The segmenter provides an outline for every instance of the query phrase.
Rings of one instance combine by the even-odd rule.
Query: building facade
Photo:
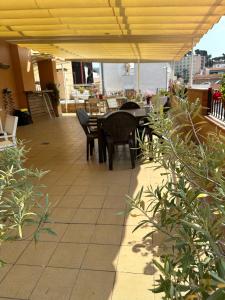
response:
[[[138,68],[138,63],[133,63],[129,64],[125,63],[103,63],[103,76],[102,76],[104,83],[103,85],[105,94],[109,94],[115,93],[119,91],[132,90],[138,91],[139,89],[142,94],[147,90],[155,92],[159,89],[167,89],[168,87],[169,81],[172,75],[171,67],[169,63],[141,63]]]
[[[190,78],[191,72],[192,56],[191,54],[183,57],[180,61],[176,62],[175,63],[175,75],[179,78],[183,78],[185,82],[188,82]],[[205,67],[205,57],[200,55],[194,55],[193,58],[193,75],[200,74]]]

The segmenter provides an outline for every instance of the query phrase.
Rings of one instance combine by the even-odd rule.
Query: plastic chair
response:
[[[97,123],[97,118],[91,117],[90,118],[84,109],[77,109],[76,112],[78,119],[85,133],[87,138],[86,145],[86,152],[87,162],[89,159],[89,153],[92,157],[93,153],[94,145],[94,140],[98,138]]]
[[[16,116],[6,115],[5,123],[3,128],[1,129],[3,130],[0,135],[0,151],[1,151],[9,147],[16,147],[17,142],[16,139],[16,134],[18,121],[18,117]]]
[[[137,103],[132,101],[129,101],[123,104],[122,105],[120,108],[120,110],[124,110],[135,109],[140,109],[140,107]]]
[[[131,161],[132,168],[136,167],[135,166],[135,131],[137,127],[137,122],[134,116],[127,112],[122,111],[118,111],[112,113],[104,119],[103,124],[103,130],[105,135],[106,145],[108,150],[109,166],[109,170],[113,170],[113,163],[114,145],[122,145],[129,144]]]

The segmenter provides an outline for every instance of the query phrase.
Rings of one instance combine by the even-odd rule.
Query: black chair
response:
[[[97,123],[97,118],[92,116],[90,118],[84,109],[77,109],[76,112],[78,119],[86,135],[87,139],[87,150],[86,148],[87,154],[86,152],[87,158],[87,162],[89,159],[89,152],[92,157],[93,153],[94,145],[94,140],[98,138]]]
[[[140,107],[137,103],[132,101],[129,101],[123,104],[122,105],[120,108],[120,110],[124,110],[135,109],[140,109]]]
[[[139,138],[143,138],[144,140],[145,136],[147,136],[149,141],[152,142],[152,129],[149,127],[150,126],[145,124],[148,123],[147,117],[139,120],[138,128]],[[139,109],[140,109],[140,107],[136,102],[130,101],[125,103],[120,107],[120,110]],[[139,142],[137,139],[137,150],[138,156],[141,152],[139,146]]]
[[[104,119],[103,124],[103,129],[105,137],[106,146],[108,150],[109,166],[109,170],[113,170],[113,163],[114,145],[122,145],[129,144],[130,150],[131,164],[133,169],[135,166],[135,131],[137,127],[137,122],[134,116],[127,112],[122,111],[118,111],[112,113]]]

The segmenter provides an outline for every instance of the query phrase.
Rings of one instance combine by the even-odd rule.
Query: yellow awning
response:
[[[42,53],[47,53],[67,59],[105,61],[169,61],[178,60],[216,23],[225,13],[225,0],[97,0],[9,0],[0,2],[0,38],[31,48]]]

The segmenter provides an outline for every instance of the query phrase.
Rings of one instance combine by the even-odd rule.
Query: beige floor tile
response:
[[[89,186],[77,185],[78,186],[72,185],[74,186],[70,187],[66,194],[66,196],[69,195],[77,196],[81,196],[86,195],[86,194],[88,190]]]
[[[123,239],[122,240],[121,244],[124,245],[129,245],[135,248],[136,246],[141,245],[149,250],[153,249],[153,245],[152,236],[148,237],[144,239],[145,235],[151,232],[152,231],[152,227],[148,226],[140,227],[136,230],[135,231],[135,226],[125,226]]]
[[[51,221],[53,222],[66,223],[70,223],[72,219],[76,212],[76,209],[68,208],[61,208],[58,207],[54,208],[50,216]]]
[[[45,241],[54,242],[60,241],[66,230],[68,226],[68,224],[52,223],[47,223],[42,227],[45,228],[49,228],[54,231],[55,234],[54,235],[50,234],[49,233],[45,231],[41,231],[39,240],[41,241]]]
[[[48,262],[52,254],[56,247],[56,243],[52,242],[40,242],[40,241],[36,244],[33,242],[31,242],[17,262],[18,264],[29,265],[36,265],[43,266],[47,265]]]
[[[65,195],[65,193],[69,190],[70,186],[60,185],[56,185],[56,184],[50,188],[48,192],[50,197],[55,195],[56,196],[61,196]]]
[[[106,209],[107,208],[119,209],[123,211],[124,209],[125,211],[126,204],[125,197],[124,195],[120,196],[122,195],[118,196],[106,196],[105,201],[103,207],[104,208]]]
[[[72,220],[73,223],[81,223],[92,224],[96,224],[98,218],[100,213],[100,209],[77,209],[77,210]]]
[[[119,250],[119,246],[111,245],[90,245],[88,249],[81,268],[84,269],[96,270],[115,271],[116,266],[118,257],[117,256]]]
[[[11,264],[5,264],[4,266],[0,268],[0,283],[6,275],[8,273],[12,266]]]
[[[152,275],[155,273],[155,269],[152,265],[152,261],[153,257],[152,253],[145,248],[146,247],[141,244],[139,244],[139,245],[135,247],[127,246],[121,246],[120,249],[118,256],[118,260],[117,271],[120,272],[138,273],[141,274]]]
[[[128,185],[122,186],[124,185],[120,185],[114,184],[116,185],[111,185],[109,186],[108,195],[111,196],[123,196],[127,194],[128,194],[128,189],[129,191]]]
[[[54,208],[54,207],[58,205],[58,204],[62,198],[64,196],[60,195],[61,196],[57,195],[48,195],[48,199],[50,208],[50,210]],[[40,205],[41,203],[42,207],[46,207],[46,198],[44,198],[42,199]]]
[[[104,200],[104,196],[99,196],[87,195],[89,196],[85,196],[83,201],[82,202],[80,206],[80,208],[101,208],[103,206]]]
[[[105,196],[106,195],[108,190],[108,186],[100,185],[93,185],[92,183],[91,187],[90,185],[87,191],[87,195],[101,196]]]
[[[63,174],[62,175],[55,183],[56,185],[63,186],[61,185],[69,186],[74,182],[79,175],[78,171],[77,173],[71,174],[68,175],[67,173]]]
[[[78,271],[74,269],[52,268],[46,268],[41,277],[39,281],[30,298],[32,300],[69,300],[72,289],[76,279],[77,273]]]
[[[85,196],[71,195],[66,195],[66,197],[65,195],[57,205],[57,207],[72,208],[78,208],[80,205],[84,197]]]
[[[97,224],[105,224],[118,225],[122,225],[124,223],[125,215],[120,214],[121,211],[118,209],[102,209],[100,215],[98,219]]]
[[[153,288],[153,282],[154,284],[153,277],[151,276],[143,275],[139,274],[119,273],[117,273],[115,284],[112,297],[112,300],[127,300],[125,299],[134,300],[154,300],[154,295],[149,289]]]
[[[21,254],[27,246],[30,243],[27,241],[15,241],[13,242],[7,242],[3,243],[0,247],[0,258],[5,262],[10,264],[11,263],[15,263]]]
[[[0,285],[0,297],[4,297],[24,299],[28,299],[30,294],[32,291],[41,275],[43,268],[36,266],[28,266],[16,265],[11,268],[11,269],[7,275],[3,280]]]
[[[135,209],[131,211],[127,216],[125,224],[128,225],[133,225],[137,226],[139,223],[140,222],[146,219],[146,217],[138,210]]]
[[[45,227],[49,227],[56,231],[57,236],[51,236],[43,232],[40,237],[41,241],[58,241],[66,240],[65,244],[60,242],[50,259],[57,267],[48,270],[58,270],[62,266],[66,268],[79,268],[82,260],[82,269],[76,287],[73,291],[73,299],[84,300],[86,297],[91,300],[111,300],[109,290],[111,286],[111,278],[108,272],[103,272],[109,270],[114,271],[117,265],[119,246],[113,245],[90,244],[85,255],[82,251],[87,248],[86,243],[90,243],[92,238],[92,243],[118,243],[120,230],[115,234],[116,230],[108,225],[116,226],[126,224],[126,233],[122,232],[122,247],[119,259],[119,268],[131,272],[153,273],[152,266],[148,264],[148,256],[158,255],[160,237],[155,235],[155,244],[152,250],[152,239],[141,241],[145,233],[142,229],[132,234],[131,230],[143,218],[134,212],[128,217],[115,215],[126,208],[125,194],[135,195],[143,185],[147,186],[150,181],[154,186],[161,181],[160,171],[154,171],[146,166],[137,164],[135,169],[131,170],[129,153],[125,153],[124,149],[119,149],[118,156],[115,160],[113,172],[109,172],[107,164],[97,164],[97,147],[93,158],[87,164],[85,154],[85,137],[77,120],[73,116],[58,118],[54,120],[43,120],[28,126],[18,128],[18,137],[22,139],[32,139],[32,148],[27,165],[32,162],[37,167],[52,170],[42,181],[48,185],[46,192],[50,193],[49,199],[52,204],[53,218],[59,222],[74,222],[75,227],[60,223],[46,224]],[[154,299],[151,294],[143,292],[143,287],[151,288],[151,280],[152,276],[128,274],[126,278],[118,272],[116,276],[116,291],[113,300],[142,300],[148,295],[148,299]],[[39,300],[46,299],[68,299],[66,289],[57,283],[58,278],[53,271],[48,271],[40,286],[32,296]],[[24,230],[29,236],[29,241],[34,227],[30,226]],[[9,247],[9,256],[14,260],[14,248]],[[124,249],[125,245],[131,249],[130,257]],[[86,269],[100,270],[99,274]],[[49,145],[40,145],[44,141],[48,141]],[[141,287],[136,289],[135,281]],[[69,285],[74,288],[75,281]],[[54,287],[49,278],[53,279]],[[75,214],[71,218],[72,210]],[[63,271],[59,277],[63,278]],[[137,295],[144,295],[141,299]],[[96,223],[101,226],[94,227]],[[88,284],[86,279],[90,277]]]
[[[59,243],[49,263],[49,266],[55,267],[72,268],[80,268],[83,259],[87,249],[87,245],[85,244],[64,243]]]
[[[91,224],[70,224],[64,235],[62,239],[62,242],[66,242],[83,243],[89,243],[94,231],[95,227],[95,225]]]
[[[120,245],[123,232],[124,228],[124,226],[118,225],[96,225],[93,235],[91,239],[91,242],[95,244],[105,244],[116,245]]]
[[[114,272],[94,271],[85,270],[81,270],[78,276],[77,281],[72,293],[71,300],[110,300],[114,282],[115,274]]]

